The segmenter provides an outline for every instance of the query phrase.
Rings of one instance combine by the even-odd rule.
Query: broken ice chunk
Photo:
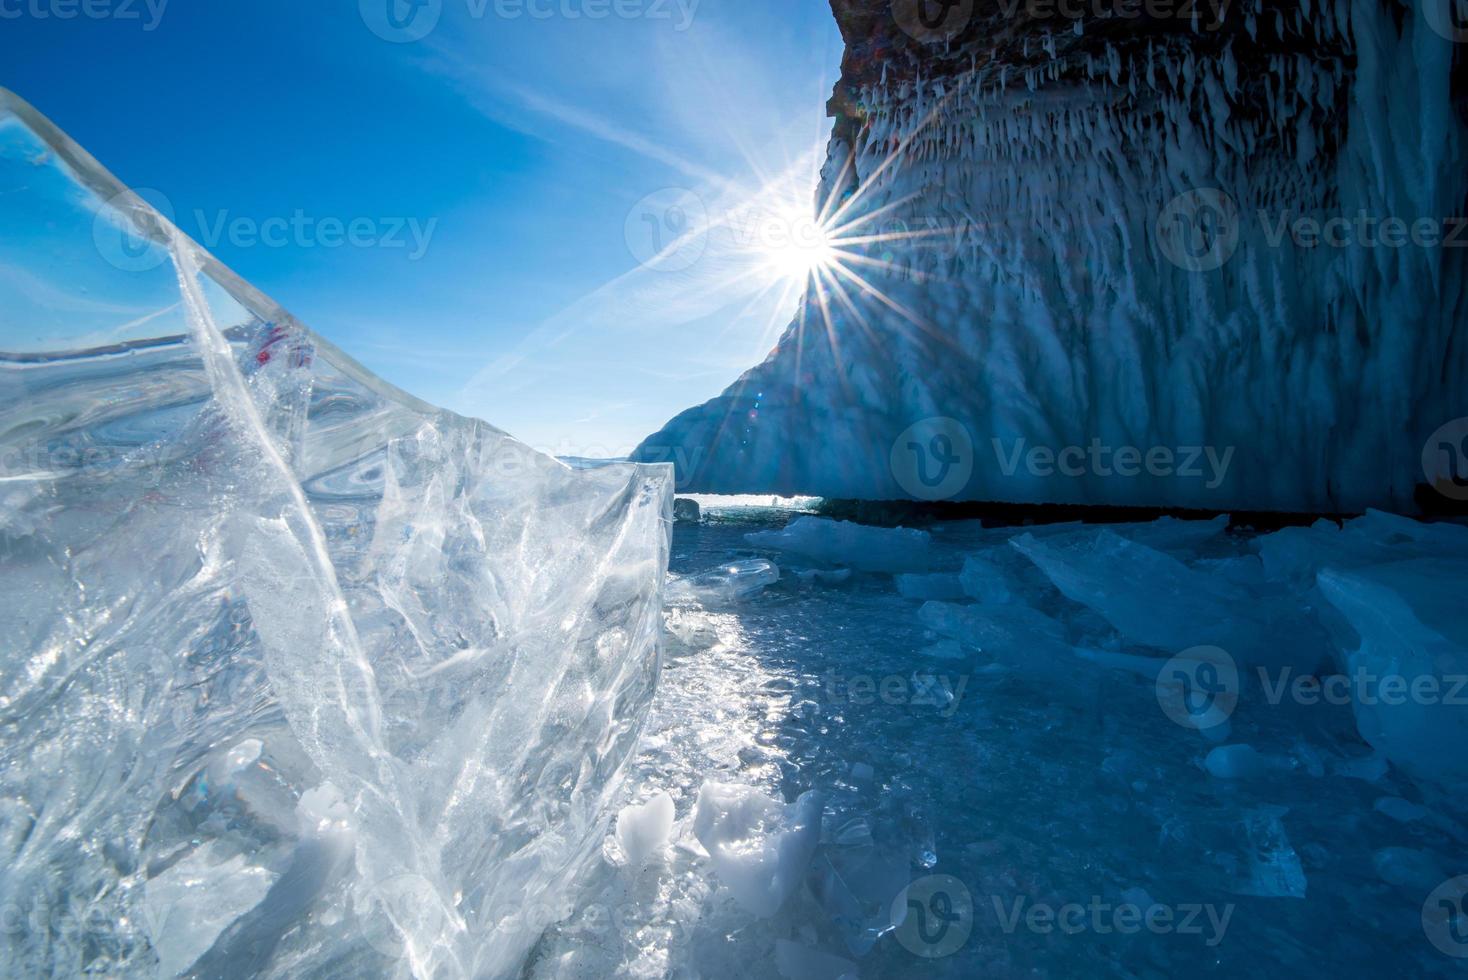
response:
[[[699,574],[672,582],[666,589],[669,602],[698,602],[715,604],[733,602],[752,596],[780,580],[780,569],[768,560],[757,559],[729,563]]]
[[[701,787],[695,808],[693,833],[709,854],[715,872],[742,908],[764,919],[775,914],[803,879],[820,836],[821,798],[814,791],[805,793],[792,804],[782,804],[750,786],[709,782]]]
[[[1343,652],[1345,672],[1351,680],[1352,702],[1359,733],[1395,766],[1418,778],[1457,783],[1468,778],[1468,754],[1446,749],[1463,745],[1468,737],[1468,698],[1463,690],[1468,673],[1468,628],[1462,614],[1462,583],[1468,580],[1468,560],[1435,558],[1405,561],[1348,571],[1326,570],[1319,575],[1320,592],[1341,612],[1361,639],[1358,647]]]
[[[900,574],[896,576],[896,583],[899,593],[906,598],[925,600],[961,600],[965,598],[965,590],[957,575],[936,573],[934,574]]]
[[[1192,565],[1197,571],[1220,578],[1230,583],[1258,590],[1264,590],[1268,588],[1262,561],[1257,555],[1244,555],[1224,558],[1204,559],[1196,562]]]
[[[892,904],[910,883],[909,858],[903,849],[885,849],[874,841],[868,828],[867,833],[840,835],[823,850],[812,876],[812,888],[852,955],[862,956],[869,952],[881,937],[894,927],[891,915]]]
[[[159,960],[158,975],[170,978],[183,972],[209,950],[224,929],[260,903],[277,877],[267,869],[249,864],[241,854],[220,861],[212,843],[207,843],[145,883],[143,908],[148,932]]]
[[[106,901],[109,918],[91,935],[0,929],[0,960],[39,975],[174,973],[321,976],[361,973],[486,976],[513,974],[556,913],[542,896],[565,894],[593,857],[654,694],[672,508],[672,469],[579,461],[574,467],[532,450],[486,424],[431,407],[375,377],[209,256],[25,104],[0,91],[0,181],[14,250],[1,277],[0,477],[23,476],[28,489],[0,495],[0,630],[8,640],[0,662],[8,725],[0,746],[0,802],[22,800],[39,819],[0,872],[0,893],[57,908]],[[131,274],[107,259],[98,231],[154,263]],[[77,451],[98,465],[32,465],[28,447]],[[398,915],[394,896],[405,895],[425,914]],[[48,283],[39,301],[23,301],[29,281]],[[82,295],[103,319],[69,310]]]
[[[336,787],[329,783],[323,783],[304,792],[297,805],[297,820],[302,837],[315,838],[349,837],[352,832],[352,808]]]
[[[640,868],[666,845],[674,823],[675,811],[673,800],[666,792],[659,792],[644,804],[627,806],[620,811],[616,823],[616,835],[619,846],[630,867]]]
[[[986,604],[1000,604],[1010,602],[1018,590],[1012,576],[997,562],[984,555],[976,555],[967,558],[959,577],[962,590],[967,596]]]
[[[1425,894],[1442,882],[1446,876],[1437,859],[1428,852],[1397,846],[1378,849],[1373,856],[1373,863],[1378,874],[1384,881]]]
[[[1317,576],[1323,569],[1348,570],[1379,563],[1385,554],[1400,558],[1459,557],[1468,552],[1468,527],[1447,523],[1426,523],[1370,509],[1366,515],[1342,525],[1324,519],[1309,527],[1284,528],[1259,539],[1257,548],[1269,578],[1307,589],[1314,584]]]
[[[937,675],[919,672],[915,672],[911,675],[912,693],[908,703],[915,707],[919,706],[936,708],[946,717],[952,713],[952,707],[963,695],[963,691],[967,684],[968,677],[959,677],[956,683],[946,675]]]
[[[951,639],[943,639],[918,651],[921,656],[952,660],[965,660],[968,656],[959,642]]]
[[[831,565],[847,567],[861,571],[894,573],[924,571],[929,565],[931,536],[925,531],[903,528],[882,528],[812,517],[802,517],[793,521],[782,530],[746,534],[745,539],[753,547],[791,553]]]
[[[1328,639],[1317,623],[1307,617],[1292,599],[1260,594],[1243,586],[1196,570],[1169,556],[1103,529],[1041,539],[1027,534],[1011,544],[1041,568],[1067,598],[1093,609],[1130,640],[1164,650],[1182,650],[1206,644],[1219,646],[1246,664],[1312,670],[1323,664]]]
[[[1300,860],[1291,844],[1281,819],[1288,811],[1285,807],[1267,806],[1245,811],[1243,823],[1247,866],[1243,876],[1234,882],[1232,890],[1238,894],[1262,897],[1282,897],[1305,898],[1307,890],[1307,879]]]
[[[1169,517],[1163,517],[1153,522],[1121,525],[1114,528],[1115,532],[1136,543],[1159,551],[1175,553],[1190,556],[1201,546],[1217,538],[1227,530],[1229,523],[1228,516],[1220,516],[1210,520],[1185,520]]]
[[[664,637],[670,655],[692,654],[715,647],[720,643],[720,636],[713,619],[707,611],[696,607],[668,609],[664,617]]]
[[[1223,745],[1213,749],[1205,759],[1205,767],[1215,778],[1234,779],[1256,776],[1271,769],[1270,761],[1251,746],[1244,744]]]
[[[1066,642],[1065,630],[1056,620],[1028,606],[1015,604],[998,606],[928,602],[919,611],[919,620],[929,629],[946,639],[921,651],[926,655],[951,659],[968,659],[962,648],[975,649],[993,661],[978,668],[979,673],[1000,672],[1023,678],[1044,688],[1051,697],[1082,707],[1093,704],[1099,689],[1092,674],[1075,669],[1080,660],[1075,649]],[[949,643],[958,645],[957,656]]]
[[[1036,643],[1052,645],[1063,641],[1063,629],[1054,619],[1028,607],[1020,606],[993,607],[968,604],[962,605],[935,601],[924,604],[919,611],[919,620],[929,629],[996,657],[1006,653],[1023,656],[1039,654]]]

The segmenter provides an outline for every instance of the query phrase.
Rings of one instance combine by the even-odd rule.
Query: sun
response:
[[[784,209],[761,229],[757,250],[761,263],[771,277],[779,281],[801,286],[832,268],[837,261],[837,248],[830,231],[814,216],[793,207]]]
[[[822,243],[813,245],[794,245],[768,248],[765,253],[765,264],[777,278],[801,282],[816,275],[831,264],[835,254],[829,245]]]
[[[699,229],[701,236],[726,235],[734,247],[725,252],[721,287],[746,289],[750,297],[736,320],[772,296],[762,337],[779,338],[788,322],[783,313],[794,304],[797,319],[792,328],[799,344],[808,330],[822,331],[833,348],[840,345],[843,333],[875,339],[882,329],[909,329],[933,336],[943,336],[935,327],[901,300],[901,292],[884,289],[883,277],[892,277],[895,283],[924,284],[940,276],[899,261],[890,245],[903,242],[914,252],[941,247],[945,238],[961,234],[962,226],[939,227],[927,222],[915,229],[902,217],[917,193],[871,199],[885,171],[901,166],[910,143],[933,121],[946,99],[884,156],[875,169],[857,179],[855,156],[848,156],[839,172],[828,174],[816,167],[824,152],[816,146],[798,166],[772,178],[760,173],[753,190],[730,181],[723,188],[726,194]]]

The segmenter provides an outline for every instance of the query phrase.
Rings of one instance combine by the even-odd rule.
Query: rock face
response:
[[[1301,3],[1019,0],[832,0],[848,48],[831,109],[835,124],[817,203],[834,252],[775,351],[715,400],[682,414],[640,448],[638,458],[678,463],[681,491],[798,494],[877,500],[960,500],[1332,512],[1417,508],[1426,500],[1468,498],[1468,309],[1465,300],[1468,85],[1468,26],[1454,0]]]

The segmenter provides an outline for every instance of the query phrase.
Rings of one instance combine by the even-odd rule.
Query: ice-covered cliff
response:
[[[35,976],[499,976],[513,973],[542,930],[570,907],[570,883],[600,848],[606,816],[653,695],[671,516],[671,471],[627,464],[572,470],[484,424],[432,408],[384,384],[205,254],[27,105],[0,91],[0,420],[0,636],[0,973]]]
[[[844,498],[1043,502],[1328,512],[1417,508],[1431,482],[1459,500],[1468,495],[1468,235],[1467,214],[1468,29],[1456,0],[1317,0],[1298,3],[1098,4],[832,0],[849,49],[832,107],[836,122],[818,203],[833,253],[771,356],[711,402],[683,413],[639,448],[638,459],[675,461],[688,491],[812,494]]]

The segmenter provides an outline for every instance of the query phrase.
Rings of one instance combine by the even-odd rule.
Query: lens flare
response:
[[[826,228],[809,216],[792,216],[783,216],[778,225],[780,233],[772,236],[760,245],[761,259],[768,272],[776,278],[803,286],[830,268],[836,260],[835,247]]]

